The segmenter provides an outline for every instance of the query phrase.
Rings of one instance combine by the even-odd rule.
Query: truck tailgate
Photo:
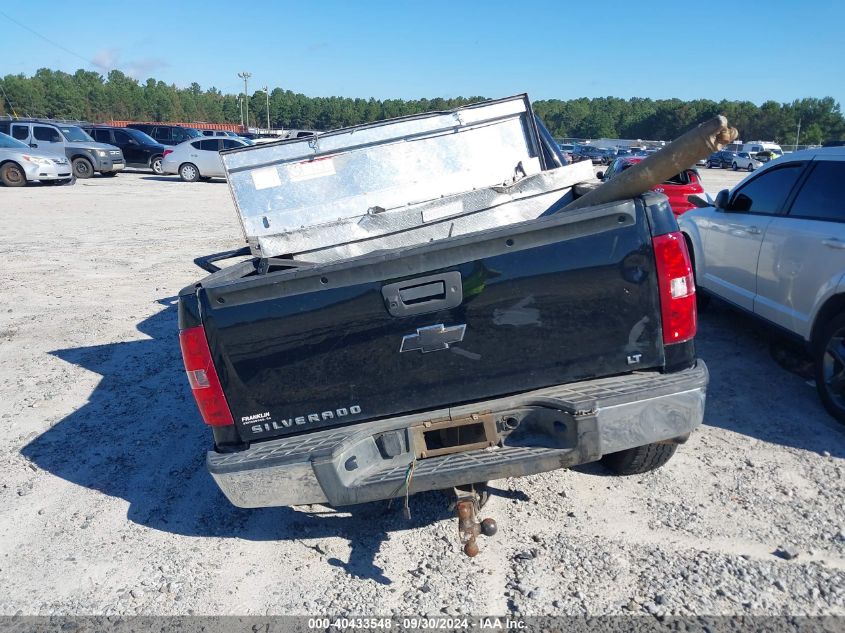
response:
[[[657,283],[646,209],[639,200],[590,208],[408,248],[374,253],[344,261],[233,279],[209,277],[196,290],[203,323],[222,385],[241,437],[247,440],[290,434],[479,400],[591,377],[614,375],[664,364]]]

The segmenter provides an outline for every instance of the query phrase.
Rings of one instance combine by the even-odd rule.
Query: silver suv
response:
[[[78,125],[43,119],[15,119],[0,122],[0,131],[34,148],[56,154],[64,154],[71,162],[73,174],[78,178],[89,178],[96,173],[113,176],[126,165],[122,151],[115,146],[96,142],[83,130]]]
[[[681,215],[678,220],[691,252],[699,296],[713,295],[804,341],[813,358],[816,384],[823,404],[834,417],[845,423],[845,199],[842,195],[842,184],[845,180],[845,146],[792,153],[765,164],[731,190],[721,191],[712,206],[694,209]]]

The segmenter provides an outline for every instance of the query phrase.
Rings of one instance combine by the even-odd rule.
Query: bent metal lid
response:
[[[255,256],[264,257],[302,253],[390,234],[398,225],[407,226],[408,214],[425,203],[457,194],[508,183],[541,172],[540,140],[528,96],[524,94],[443,112],[434,112],[332,131],[315,136],[223,151],[221,157],[244,234]],[[462,216],[466,212],[459,202],[434,215],[419,212],[419,225]]]

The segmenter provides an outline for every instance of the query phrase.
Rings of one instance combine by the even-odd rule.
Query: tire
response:
[[[162,175],[163,173],[162,163],[163,159],[162,156],[155,156],[151,161],[150,166],[151,170],[157,175]]]
[[[200,178],[200,174],[198,168],[194,164],[190,163],[185,163],[179,167],[179,174],[182,180],[186,182],[197,182]]]
[[[72,160],[72,172],[75,177],[83,179],[91,178],[94,174],[93,166],[88,159],[80,157]]]
[[[16,163],[9,162],[0,167],[0,180],[6,187],[21,187],[27,185],[26,176],[23,168]]]
[[[753,165],[749,162],[748,167],[747,165],[747,170],[748,172],[752,172],[754,169]]]
[[[601,463],[615,474],[624,476],[641,474],[655,470],[667,463],[677,450],[678,444],[653,443],[602,456]]]
[[[76,177],[72,176],[71,178],[59,181],[59,182],[61,186],[65,186],[74,185],[76,181]]]
[[[736,162],[733,162],[732,165],[732,169],[735,171],[739,170]]]
[[[840,422],[845,423],[845,312],[830,320],[823,329],[820,337],[814,346],[813,357],[815,380],[820,399],[830,415]]]

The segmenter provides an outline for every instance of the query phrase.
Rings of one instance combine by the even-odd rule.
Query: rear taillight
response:
[[[169,154],[173,153],[174,150],[170,149],[165,149],[162,156],[163,158],[168,156]]]
[[[184,365],[193,394],[204,422],[209,425],[216,426],[232,425],[234,422],[213,363],[203,326],[197,326],[180,331],[179,336]]]
[[[663,330],[663,344],[681,343],[691,339],[695,336],[697,328],[697,320],[694,278],[684,237],[679,231],[652,238],[657,271]]]

